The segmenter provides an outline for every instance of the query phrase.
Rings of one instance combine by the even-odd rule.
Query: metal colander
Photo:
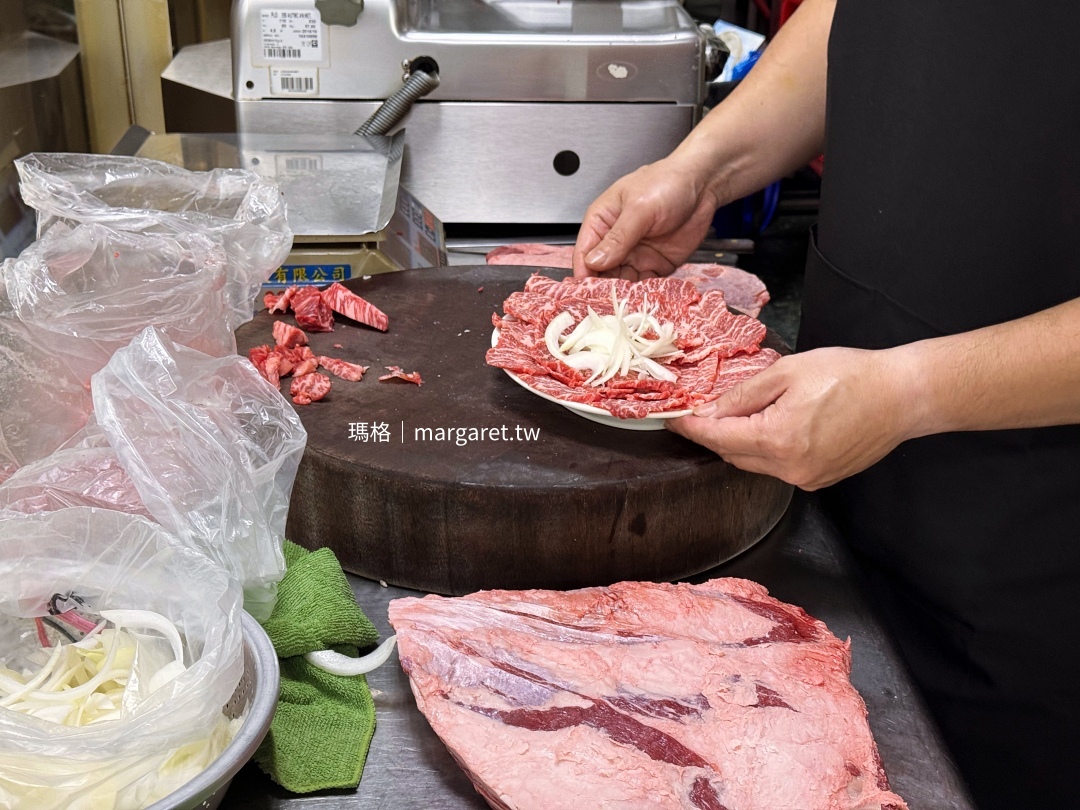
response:
[[[149,806],[146,810],[215,810],[221,802],[233,777],[251,758],[267,733],[277,704],[279,691],[279,671],[278,658],[269,638],[261,626],[245,611],[242,618],[244,673],[231,699],[224,707],[224,713],[232,720],[247,713],[246,719],[235,737],[218,758],[205,770],[178,790]]]

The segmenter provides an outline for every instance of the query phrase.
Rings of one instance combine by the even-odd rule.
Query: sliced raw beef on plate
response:
[[[556,280],[533,274],[522,290],[511,293],[504,303],[505,318],[496,313],[491,320],[498,331],[496,343],[486,354],[487,363],[511,372],[536,391],[566,402],[596,406],[619,418],[630,419],[685,410],[714,399],[779,358],[776,352],[759,349],[767,334],[766,327],[756,319],[729,311],[722,292],[714,290],[702,295],[689,281],[671,278],[654,278],[635,283],[624,280],[594,277]],[[563,330],[564,337],[594,313],[604,318],[615,311],[615,299],[626,301],[624,311],[630,316],[645,310],[657,321],[642,334],[646,340],[660,340],[654,329],[674,329],[674,347],[667,353],[653,358],[675,381],[660,384],[658,372],[645,377],[647,369],[617,375],[595,386],[589,369],[571,367],[564,359],[553,356],[544,335],[549,323],[563,313],[569,313],[572,325]]]
[[[389,324],[387,315],[369,302],[349,290],[342,285],[336,282],[321,293],[325,302],[330,309],[355,321],[383,331],[387,331]]]
[[[388,607],[402,662],[420,710],[491,807],[519,810],[581,810],[585,808],[649,808],[677,810],[906,810],[904,800],[890,790],[867,720],[865,704],[850,683],[850,650],[821,623],[798,608],[771,598],[763,587],[743,579],[715,579],[699,585],[631,583],[572,591],[489,591],[458,598],[427,597],[394,600]]]

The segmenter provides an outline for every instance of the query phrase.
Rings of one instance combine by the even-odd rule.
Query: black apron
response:
[[[799,350],[831,345],[883,348],[1008,321],[1080,296],[1080,70],[1076,62],[1080,4],[987,0],[839,0],[830,38],[825,165],[818,232],[810,247]],[[907,442],[873,467],[823,494],[932,709],[980,808],[1080,807],[1076,786],[1080,757],[1080,425],[1051,428],[939,435]]]

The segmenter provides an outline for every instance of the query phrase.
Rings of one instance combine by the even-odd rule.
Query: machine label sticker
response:
[[[313,96],[318,94],[318,69],[314,68],[302,69],[284,69],[270,68],[271,90],[272,95],[289,96]]]
[[[323,171],[322,155],[316,154],[302,155],[304,154],[279,154],[275,156],[275,163],[276,175],[303,174],[319,173]]]
[[[323,34],[321,22],[317,10],[261,10],[261,12],[261,36],[264,59],[275,61],[323,61]]]

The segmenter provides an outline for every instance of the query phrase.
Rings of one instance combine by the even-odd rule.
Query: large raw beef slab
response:
[[[389,614],[418,707],[491,806],[519,810],[581,810],[585,808],[723,810],[903,810],[907,804],[890,790],[868,723],[864,703],[849,681],[850,649],[801,609],[771,598],[763,587],[743,579],[715,579],[699,585],[631,583],[572,591],[490,591],[459,598],[407,598],[391,602]]]

